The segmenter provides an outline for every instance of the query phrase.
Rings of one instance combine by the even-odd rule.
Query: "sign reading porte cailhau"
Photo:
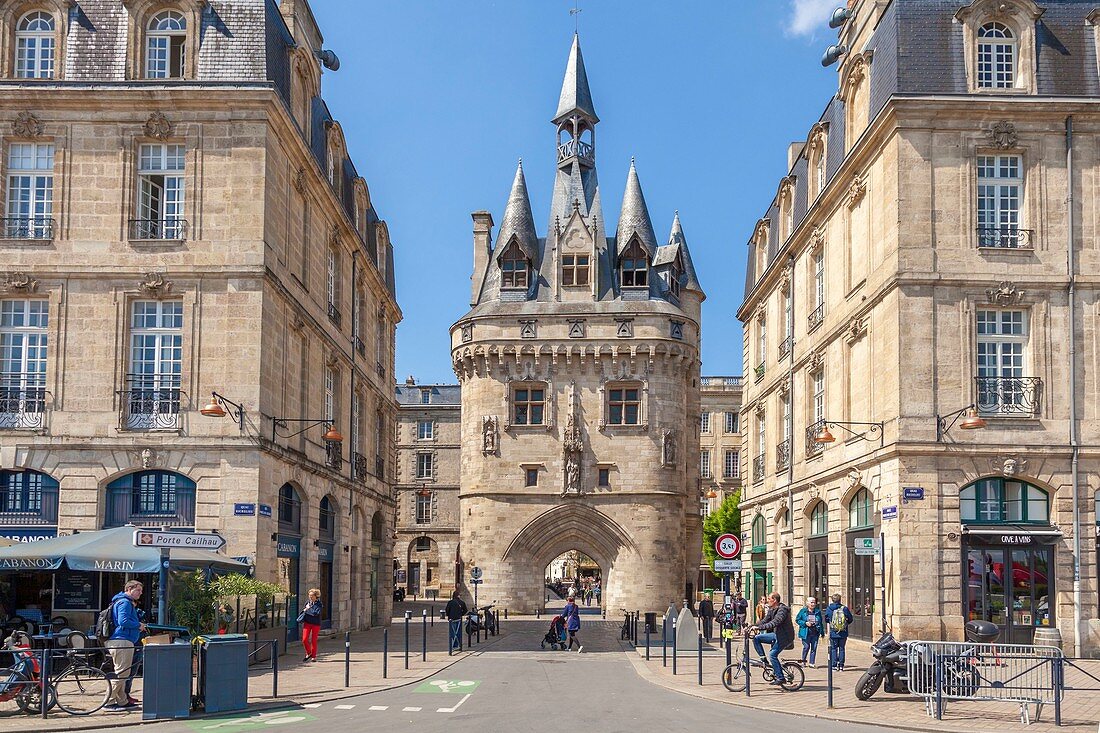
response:
[[[181,548],[215,550],[222,548],[226,543],[225,539],[219,535],[140,530],[135,530],[133,544],[137,547],[166,548]]]

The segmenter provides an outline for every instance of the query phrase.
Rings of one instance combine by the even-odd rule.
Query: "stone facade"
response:
[[[848,3],[853,15],[840,30],[840,43],[849,50],[838,66],[839,92],[803,143],[792,146],[791,169],[749,243],[747,294],[738,315],[745,327],[745,365],[754,367],[744,389],[744,454],[753,458],[742,507],[747,587],[755,596],[774,588],[786,596],[840,592],[858,616],[853,634],[872,639],[884,618],[900,638],[961,639],[964,622],[983,617],[1002,626],[1002,641],[1029,643],[1035,629],[1058,629],[1068,652],[1094,655],[1100,646],[1095,536],[1098,458],[1096,300],[1096,171],[1100,165],[1095,139],[1096,25],[1091,2],[1065,2],[1042,9],[1028,0],[956,2]],[[881,537],[885,540],[885,594],[880,557],[857,557],[852,544]],[[991,43],[1017,65],[976,63]]]
[[[394,555],[395,586],[404,588],[409,596],[447,598],[457,586],[460,514],[459,501],[461,442],[461,390],[457,384],[419,384],[410,376],[396,391],[399,405],[397,439],[397,536]]]
[[[633,163],[615,236],[607,236],[595,168],[594,126],[598,124],[579,47],[575,38],[554,123],[558,132],[558,170],[546,238],[536,236],[522,168],[518,170],[494,247],[491,243],[492,216],[475,211],[472,309],[451,327],[452,358],[462,389],[461,562],[485,572],[479,597],[519,611],[531,611],[541,605],[545,569],[560,553],[576,549],[594,559],[602,569],[606,607],[658,611],[689,593],[697,573],[701,532],[698,489],[699,309],[703,298],[678,218],[667,245],[658,246]]]
[[[702,376],[701,381],[701,412],[699,436],[700,450],[699,470],[701,498],[701,514],[705,518],[728,498],[741,490],[742,463],[741,408],[743,379],[738,376]],[[709,564],[705,562],[700,565],[699,581],[696,586],[700,589],[721,587],[721,576],[715,576]]]
[[[227,554],[249,558],[259,578],[282,583],[291,593],[322,586],[332,627],[350,629],[389,619],[393,523],[394,329],[401,316],[393,290],[392,245],[319,93],[321,35],[304,0],[158,3],[86,0],[70,8],[53,1],[7,4],[0,14],[0,141],[6,165],[0,264],[4,321],[0,329],[0,476],[9,495],[31,478],[56,496],[56,517],[40,512],[0,516],[5,532],[18,535],[29,524],[46,524],[47,533],[97,529],[129,522],[217,530],[228,539]],[[25,11],[42,7],[52,20],[56,50],[53,67],[34,79],[14,64],[15,28]],[[22,209],[8,194],[17,186],[32,187],[53,205]],[[167,22],[166,55],[158,56],[154,25]],[[41,347],[24,359],[12,344]]]

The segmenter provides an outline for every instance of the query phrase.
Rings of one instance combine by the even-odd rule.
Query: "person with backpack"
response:
[[[827,608],[825,615],[828,620],[830,645],[833,653],[832,665],[835,671],[844,671],[845,659],[845,646],[849,633],[848,628],[854,618],[848,607],[841,603],[841,594],[833,594],[831,598],[831,602]]]
[[[97,636],[105,640],[104,645],[110,654],[114,671],[111,677],[111,693],[110,702],[104,709],[111,712],[120,712],[125,711],[138,704],[127,696],[126,683],[131,675],[135,651],[135,647],[146,627],[141,621],[135,608],[142,594],[143,586],[141,582],[132,579],[124,585],[124,590],[113,597],[110,606],[102,611],[97,622]]]

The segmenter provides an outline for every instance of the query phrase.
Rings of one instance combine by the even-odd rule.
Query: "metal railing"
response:
[[[183,393],[181,389],[181,375],[177,374],[126,374],[125,388],[117,392],[120,398],[120,410],[119,429],[124,430],[161,431],[174,431],[180,428],[181,397]]]
[[[187,230],[187,221],[179,218],[169,219],[129,219],[129,234],[131,240],[180,240],[185,238]]]
[[[40,429],[44,427],[46,407],[45,372],[29,372],[27,373],[0,373],[0,429]]]
[[[358,353],[361,358],[365,358],[366,348],[364,341],[357,335],[354,338],[354,345],[355,349]]]
[[[980,413],[990,415],[1031,416],[1039,414],[1042,392],[1042,379],[1038,377],[980,377],[975,377],[977,389],[976,405]]]
[[[718,386],[739,387],[743,385],[743,377],[737,376],[717,376],[705,377],[701,377],[701,386]]]
[[[327,466],[337,471],[341,470],[343,465],[342,444],[338,442],[326,442],[325,447],[325,462]]]
[[[762,362],[756,366],[754,371],[755,377],[755,381],[758,382],[762,380],[765,374],[766,364]]]
[[[1010,226],[1002,226],[1000,227],[979,227],[977,231],[979,248],[1024,249],[1033,249],[1033,230],[1023,229]]]
[[[48,241],[54,239],[54,230],[55,224],[54,219],[48,217],[25,216],[21,217],[8,217],[0,218],[0,239],[13,240],[44,240]]]
[[[128,486],[120,489],[108,491],[104,527],[109,528],[133,524],[137,526],[195,527],[195,490],[190,488],[176,487],[170,496],[162,496],[159,501],[150,500],[150,505],[143,508],[140,490]]]
[[[777,350],[778,356],[778,360],[783,360],[790,354],[793,343],[792,336],[788,336],[779,342]]]
[[[754,458],[753,463],[753,479],[754,483],[761,483],[764,479],[766,461],[765,454],[761,453]]]
[[[18,487],[12,487],[0,493],[0,523],[10,526],[29,526],[56,525],[58,517],[58,488],[42,487],[39,491],[23,490]]]
[[[369,474],[369,465],[366,456],[354,450],[351,455],[353,474],[353,478],[360,480],[364,480]]]
[[[589,160],[593,159],[593,146],[586,142],[576,139],[571,139],[558,146],[558,161],[561,162],[571,157],[575,156]]]
[[[330,321],[339,328],[341,322],[341,312],[335,304],[331,302],[327,304],[327,314]]]
[[[808,332],[812,332],[818,328],[824,321],[824,302],[808,314]]]
[[[776,445],[776,474],[786,471],[790,466],[791,456],[791,441],[789,438]]]
[[[805,448],[806,456],[810,457],[818,455],[825,449],[825,445],[816,441],[816,437],[825,426],[825,420],[818,420],[807,427],[805,431]]]

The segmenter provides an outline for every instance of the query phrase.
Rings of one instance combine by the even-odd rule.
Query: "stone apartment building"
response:
[[[743,379],[738,376],[702,376],[700,382],[701,413],[699,431],[700,452],[699,457],[700,489],[702,493],[701,512],[705,518],[726,499],[741,489],[742,464],[741,459],[742,442],[740,412],[741,408]],[[721,578],[714,575],[705,561],[700,567],[700,578],[697,588],[721,588]]]
[[[697,576],[701,538],[698,485],[699,313],[703,296],[678,216],[666,244],[658,244],[634,163],[630,167],[615,234],[608,232],[596,174],[595,128],[598,122],[578,40],[574,39],[553,124],[557,144],[548,151],[559,161],[545,237],[537,236],[522,166],[517,171],[494,245],[492,216],[486,211],[473,212],[474,263],[470,309],[451,328],[452,361],[461,386],[461,563],[485,573],[479,597],[527,613],[542,605],[546,567],[562,553],[576,549],[600,565],[606,607],[658,611],[691,593]]]
[[[1068,652],[1095,654],[1100,646],[1095,532],[1098,460],[1097,221],[1100,117],[1097,113],[1099,20],[1093,2],[1010,0],[852,0],[840,14],[839,45],[824,61],[837,60],[837,92],[802,141],[789,148],[789,171],[749,240],[746,297],[738,313],[745,333],[744,452],[753,459],[742,506],[747,586],[756,597],[772,588],[787,596],[842,594],[856,614],[853,635],[868,639],[878,633],[883,616],[901,638],[958,639],[968,619],[990,619],[1002,627],[1002,642],[1024,642],[1057,629]],[[879,557],[857,554],[854,545],[884,538],[885,590]]]
[[[389,618],[393,523],[394,329],[401,316],[394,292],[393,249],[365,182],[349,159],[343,133],[320,95],[322,67],[337,68],[305,0],[130,0],[19,1],[0,7],[0,146],[3,162],[0,249],[0,534],[23,539],[132,524],[219,531],[228,541],[227,554],[248,558],[260,579],[280,582],[293,595],[319,586],[326,601],[325,625],[358,628]],[[10,593],[49,581],[4,575]],[[115,590],[120,576],[104,577],[102,592]]]
[[[448,598],[458,582],[460,460],[462,449],[460,430],[461,390],[458,384],[418,384],[412,376],[396,387],[398,406],[396,491],[397,495],[396,539],[393,564],[395,586],[403,588],[409,596]]]

